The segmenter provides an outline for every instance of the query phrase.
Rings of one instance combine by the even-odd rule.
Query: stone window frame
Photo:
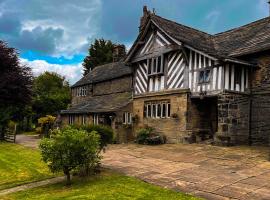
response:
[[[132,113],[128,112],[124,112],[123,115],[123,124],[132,124]]]
[[[145,118],[160,119],[170,118],[171,110],[171,105],[169,100],[164,100],[160,101],[155,101],[145,102],[144,108]],[[164,110],[165,108],[165,112]]]
[[[75,121],[75,115],[71,114],[69,116],[69,125],[73,125]]]
[[[82,87],[77,87],[76,90],[76,96],[79,97],[83,97],[87,96],[87,86],[80,86]]]

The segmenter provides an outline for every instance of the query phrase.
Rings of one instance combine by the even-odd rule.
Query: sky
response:
[[[72,85],[82,77],[82,61],[87,54],[89,45],[97,38],[111,39],[114,43],[125,44],[129,49],[137,36],[139,24],[143,6],[147,5],[150,10],[154,8],[157,15],[170,19],[182,24],[213,34],[243,25],[268,16],[269,14],[269,8],[266,0],[0,0],[0,39],[8,42],[9,46],[14,47],[19,50],[21,62],[31,67],[35,76],[45,71],[54,71],[66,77]]]

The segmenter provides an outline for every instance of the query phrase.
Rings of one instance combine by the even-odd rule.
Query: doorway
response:
[[[189,117],[189,120],[192,131],[196,136],[196,141],[199,140],[203,141],[204,140],[212,139],[214,135],[217,131],[218,125],[218,118],[217,97],[206,97],[202,99],[198,98],[191,98]]]

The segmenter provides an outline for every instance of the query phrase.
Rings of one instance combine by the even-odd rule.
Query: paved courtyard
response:
[[[132,144],[127,145],[111,145],[107,150],[102,161],[104,167],[110,168],[126,174],[160,186],[188,193],[208,199],[239,199],[243,200],[254,199],[258,200],[263,199],[270,200],[270,162],[268,162],[269,152],[268,148],[258,147],[217,147],[205,145],[187,145],[179,144],[175,145],[149,146],[143,146]]]

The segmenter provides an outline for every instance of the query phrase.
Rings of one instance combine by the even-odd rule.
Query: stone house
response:
[[[114,76],[114,87],[110,87],[110,93],[117,93],[116,90],[121,90],[121,94],[128,91],[129,96],[125,101],[129,107],[126,111],[137,120],[132,123],[131,135],[135,136],[138,129],[145,126],[154,127],[156,131],[165,135],[169,143],[188,142],[199,142],[210,139],[219,145],[233,145],[240,144],[269,145],[270,131],[270,17],[265,18],[228,31],[212,35],[163,18],[149,11],[144,7],[137,38],[121,65],[123,69],[129,69],[125,76],[129,83],[126,87],[119,83],[125,80],[120,76]],[[108,91],[106,83],[111,80],[102,78],[106,74],[112,75],[113,71],[104,67],[103,75],[98,75],[94,78],[90,75],[85,77],[72,87],[74,107],[61,113],[68,114],[72,111],[86,111],[93,114],[90,121],[95,122],[96,105],[92,107],[91,100],[103,108],[102,112],[108,113],[107,107],[115,107],[118,101],[99,101],[93,92],[97,90],[102,97]],[[123,109],[118,107],[119,117],[114,108],[114,116],[118,116],[111,122],[113,127],[124,122]],[[87,97],[75,97],[77,89],[91,82],[86,88]],[[86,104],[91,106],[83,106],[75,105],[80,98],[85,98]],[[93,81],[101,77],[102,82]],[[113,63],[108,65],[117,66]],[[131,90],[133,94],[131,100]],[[102,67],[96,69],[102,70]]]
[[[71,87],[72,99],[72,103],[69,109],[61,111],[62,124],[75,124],[79,125],[96,124],[96,125],[101,124],[111,126],[117,134],[117,140],[120,142],[127,142],[128,140],[132,140],[131,119],[132,107],[132,71],[130,67],[126,66],[124,62],[120,61],[115,62],[96,67],[84,77],[77,82]],[[119,45],[115,49],[114,56],[114,60],[118,60],[121,58],[115,58],[119,53],[123,52],[124,46]]]

